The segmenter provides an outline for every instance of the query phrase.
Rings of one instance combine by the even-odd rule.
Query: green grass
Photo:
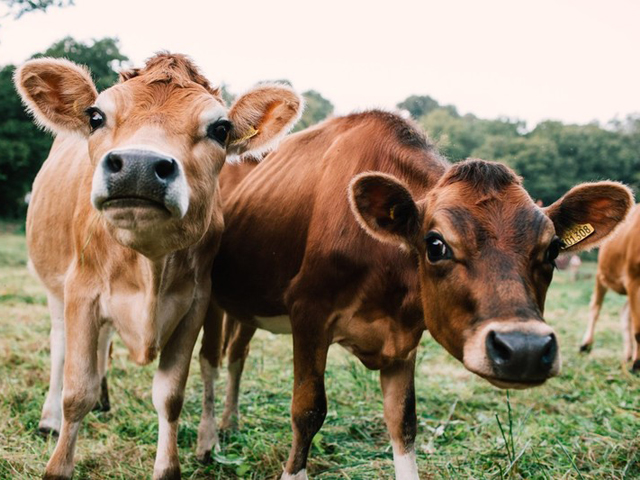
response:
[[[588,357],[578,353],[578,345],[585,326],[595,264],[585,264],[580,280],[572,283],[563,272],[558,272],[547,299],[547,318],[558,334],[564,363],[561,376],[534,390],[504,392],[469,373],[426,334],[419,352],[416,383],[419,427],[417,454],[421,478],[640,479],[640,379],[628,373],[628,366],[622,363],[618,313],[625,300],[612,294],[606,300],[592,353]],[[26,479],[41,476],[55,441],[39,437],[36,432],[48,380],[48,315],[43,288],[27,273],[24,237],[17,233],[0,233],[0,438],[0,479]],[[201,466],[194,456],[199,416],[201,385],[197,361],[194,356],[178,440],[184,479],[274,478],[280,475],[291,440],[289,417],[292,377],[291,337],[260,332],[253,342],[242,389],[240,430],[222,436],[223,452],[212,465]],[[326,380],[329,410],[325,424],[313,444],[308,471],[314,479],[388,479],[394,474],[390,450],[382,416],[382,402],[377,373],[368,371],[336,345],[330,351]],[[129,361],[122,342],[116,342],[109,376],[112,412],[89,414],[83,423],[77,448],[75,478],[104,479],[151,478],[157,433],[156,418],[151,399],[152,366],[140,368]],[[217,410],[220,414],[225,374],[217,384]]]

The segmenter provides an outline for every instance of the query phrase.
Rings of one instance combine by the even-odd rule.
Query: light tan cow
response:
[[[213,88],[185,55],[158,54],[142,68],[123,73],[118,84],[98,94],[87,70],[68,61],[44,58],[28,62],[16,72],[15,81],[22,99],[37,121],[57,135],[51,151],[35,181],[27,221],[27,239],[32,267],[47,289],[51,320],[51,381],[40,424],[41,429],[59,432],[60,436],[43,478],[71,478],[75,445],[81,421],[98,400],[111,330],[118,331],[135,363],[146,365],[161,355],[153,383],[153,402],[159,418],[159,434],[154,479],[180,478],[177,444],[177,429],[192,350],[206,312],[211,291],[210,270],[223,228],[218,176],[227,156],[266,150],[291,127],[301,112],[301,98],[286,86],[263,85],[241,97],[228,111],[217,88]]]
[[[595,325],[599,316],[606,292],[610,289],[619,294],[628,296],[628,300],[621,313],[621,324],[623,335],[623,356],[626,361],[633,360],[632,372],[640,372],[640,206],[636,205],[630,214],[627,220],[619,229],[614,236],[605,242],[602,246],[599,253],[595,287],[590,306],[588,327],[581,344],[580,350],[584,352],[590,351],[594,338]]]

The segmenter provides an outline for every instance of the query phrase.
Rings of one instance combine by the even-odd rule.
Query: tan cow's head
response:
[[[193,244],[202,237],[213,220],[221,220],[217,189],[219,172],[227,158],[248,152],[259,153],[268,149],[289,130],[302,113],[302,99],[291,88],[281,85],[261,85],[238,99],[228,111],[218,89],[212,87],[188,58],[182,55],[158,54],[149,60],[143,68],[122,73],[120,83],[98,94],[87,70],[67,60],[46,58],[29,61],[16,71],[15,82],[23,100],[38,122],[55,133],[75,133],[80,141],[87,141],[89,160],[92,164],[91,193],[91,202],[104,218],[110,231],[119,242],[149,256],[156,256]]]
[[[471,371],[504,388],[524,388],[540,384],[559,373],[561,363],[556,335],[543,319],[545,296],[553,275],[554,261],[564,246],[566,251],[577,251],[593,247],[607,236],[625,217],[633,203],[631,192],[623,185],[612,182],[586,183],[573,188],[562,198],[545,210],[536,206],[515,174],[504,165],[478,160],[468,160],[451,167],[424,199],[416,203],[406,186],[393,176],[377,173],[366,173],[355,177],[350,186],[350,196],[353,212],[366,231],[379,240],[413,249],[418,253],[422,295],[426,326],[434,338]]]

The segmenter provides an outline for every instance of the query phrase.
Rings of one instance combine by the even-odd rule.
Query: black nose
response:
[[[111,198],[126,197],[137,197],[162,203],[168,187],[180,175],[176,160],[157,153],[141,150],[112,151],[104,159],[102,165],[104,175],[109,194]]]
[[[555,334],[541,335],[517,331],[507,332],[500,332],[492,331],[487,334],[486,343],[487,355],[497,378],[507,381],[517,381],[530,382],[543,381],[547,378],[556,359],[558,349]]]

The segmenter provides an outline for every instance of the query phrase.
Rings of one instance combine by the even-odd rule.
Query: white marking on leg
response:
[[[396,480],[419,480],[418,470],[417,466],[415,450],[413,448],[409,451],[405,451],[398,445],[392,442],[395,473]]]
[[[307,477],[306,469],[301,470],[295,474],[290,474],[285,471],[283,473],[281,477],[281,480],[308,480],[308,475]]]
[[[153,380],[152,399],[158,415],[158,443],[154,467],[154,478],[158,478],[164,473],[169,470],[179,466],[177,450],[177,440],[178,420],[168,421],[169,414],[166,403],[172,392],[176,390],[176,382],[168,372],[158,369]]]
[[[198,431],[198,436],[196,453],[197,457],[200,461],[204,461],[211,452],[220,450],[218,434],[215,419],[214,398],[215,400],[215,381],[218,377],[218,368],[213,367],[206,358],[200,356],[201,375],[203,383],[203,391],[202,413]]]
[[[65,352],[64,309],[64,302],[48,292],[47,296],[51,320],[50,345],[50,360],[51,360],[49,388],[45,402],[43,406],[39,428],[57,432],[60,432],[62,417],[62,395]]]

